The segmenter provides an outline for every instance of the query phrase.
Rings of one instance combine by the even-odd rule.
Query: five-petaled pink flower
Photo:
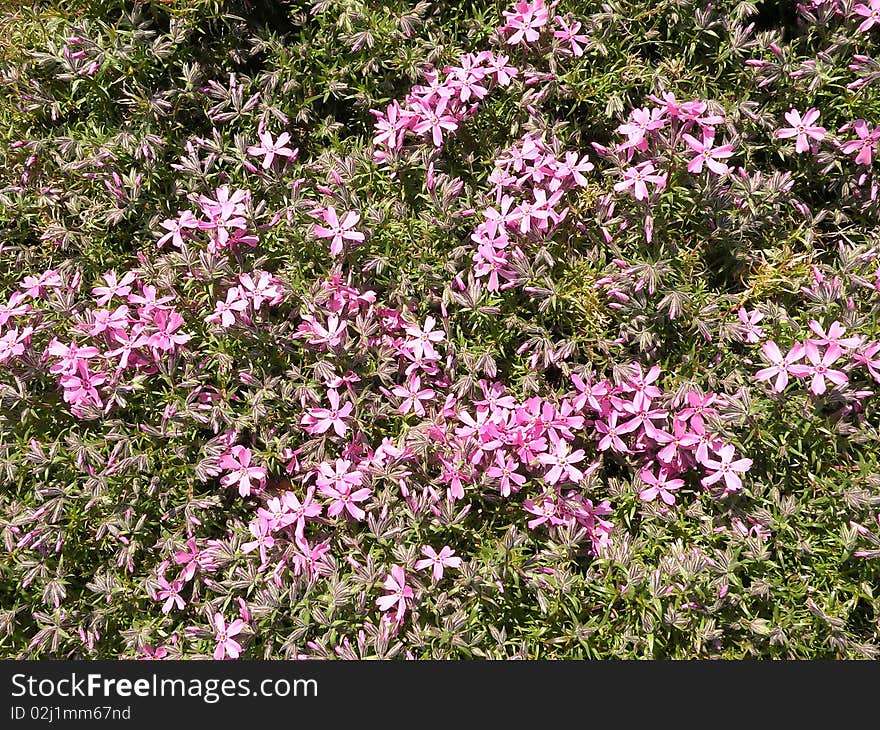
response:
[[[241,633],[245,625],[244,621],[240,619],[236,619],[227,625],[224,618],[221,613],[217,612],[214,617],[215,635],[215,639],[217,643],[213,656],[214,660],[222,660],[226,658],[235,659],[239,657],[242,649],[242,646],[232,638]]]
[[[420,550],[427,558],[416,561],[414,566],[416,570],[422,570],[428,568],[432,568],[432,577],[434,582],[438,582],[442,578],[445,567],[454,568],[459,568],[462,562],[461,558],[454,555],[454,550],[448,546],[444,546],[438,554],[432,546],[425,546]]]
[[[333,206],[325,208],[318,211],[326,225],[313,224],[312,229],[313,234],[321,238],[331,238],[330,253],[335,256],[342,253],[345,240],[359,242],[365,240],[365,234],[353,229],[360,219],[360,215],[354,211],[347,212],[341,220]]]
[[[784,357],[775,342],[768,340],[761,345],[762,355],[770,363],[769,367],[759,370],[755,375],[756,380],[765,381],[775,377],[774,390],[781,393],[788,383],[790,374],[795,374],[791,367],[798,367],[794,364],[803,358],[805,350],[804,345],[796,344]]]
[[[348,428],[346,420],[353,411],[353,405],[349,400],[341,407],[339,392],[332,388],[328,392],[328,398],[331,408],[311,408],[303,417],[301,423],[310,435],[322,434],[326,432],[332,427],[335,433],[340,437],[344,436]]]
[[[241,445],[236,445],[231,448],[230,452],[222,455],[218,462],[219,468],[231,471],[221,478],[221,484],[226,487],[237,486],[240,495],[244,497],[250,495],[256,482],[256,488],[262,488],[266,480],[267,473],[265,467],[251,466],[252,454],[251,450]]]
[[[819,351],[819,346],[812,340],[808,340],[804,348],[805,355],[810,364],[796,365],[789,367],[791,373],[799,377],[811,377],[811,391],[816,395],[821,395],[826,392],[827,387],[826,380],[835,385],[841,386],[848,382],[848,377],[844,372],[830,368],[843,354],[843,349],[835,344],[829,345],[822,355]]]
[[[731,144],[714,147],[714,134],[709,135],[704,134],[702,142],[698,140],[689,134],[683,134],[683,138],[688,145],[696,154],[688,163],[687,168],[689,172],[696,174],[702,172],[704,163],[708,169],[717,174],[723,175],[729,172],[729,167],[719,160],[731,157],[733,148]]]
[[[799,112],[793,108],[784,114],[785,118],[791,126],[777,130],[776,137],[780,139],[796,138],[795,149],[797,153],[807,152],[810,148],[809,138],[820,142],[825,136],[826,132],[825,128],[814,124],[818,119],[820,115],[819,111],[811,107],[802,118]]]
[[[407,600],[412,600],[414,593],[411,587],[406,584],[406,577],[404,569],[398,565],[394,565],[385,580],[383,586],[388,593],[375,601],[381,611],[388,611],[396,607],[395,622],[401,622],[407,609]]]
[[[271,166],[275,156],[284,157],[293,159],[297,156],[297,149],[290,149],[287,144],[291,138],[290,134],[286,132],[281,133],[274,142],[272,136],[267,130],[258,135],[262,144],[248,147],[247,152],[253,156],[264,156],[262,164],[262,169],[267,169]]]
[[[738,474],[748,471],[753,463],[751,459],[745,458],[734,461],[735,447],[731,444],[724,444],[718,453],[720,460],[707,458],[703,461],[703,465],[714,472],[700,480],[704,486],[709,486],[719,481],[723,478],[725,483],[725,491],[730,492],[739,491],[742,487],[742,482]]]
[[[646,502],[654,501],[658,496],[667,505],[672,505],[675,501],[675,495],[672,493],[685,485],[683,479],[669,479],[670,475],[666,468],[661,468],[656,476],[650,469],[643,469],[640,474],[641,480],[648,486],[639,492],[639,498]]]

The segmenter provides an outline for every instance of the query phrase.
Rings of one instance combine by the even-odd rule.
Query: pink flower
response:
[[[583,448],[569,453],[567,442],[561,440],[556,443],[555,452],[538,454],[538,461],[551,467],[543,479],[549,484],[554,485],[564,480],[579,483],[584,477],[584,473],[573,465],[583,461],[585,454]]]
[[[799,377],[812,377],[810,390],[816,395],[824,394],[827,388],[826,379],[832,383],[839,386],[848,382],[848,377],[842,371],[831,369],[831,365],[839,359],[843,352],[842,348],[835,344],[829,345],[824,354],[820,355],[817,344],[810,339],[803,348],[810,365],[795,365],[790,368],[791,373]]]
[[[421,378],[417,375],[412,375],[405,386],[399,385],[395,386],[391,392],[396,395],[404,399],[398,408],[398,412],[404,415],[412,411],[418,416],[423,416],[427,413],[421,401],[427,402],[433,399],[435,394],[434,390],[429,388],[421,389]]]
[[[185,231],[199,228],[199,222],[191,211],[179,211],[179,217],[176,219],[165,219],[160,224],[167,232],[158,239],[156,247],[161,248],[170,240],[173,245],[179,248],[183,247]]]
[[[744,307],[740,307],[738,311],[738,317],[740,321],[744,326],[744,338],[747,343],[754,344],[759,343],[765,334],[757,324],[763,319],[764,315],[756,309],[748,313]]]
[[[560,42],[569,44],[570,49],[563,48],[564,51],[578,57],[582,56],[584,52],[584,48],[589,42],[588,36],[577,33],[581,27],[581,23],[575,21],[570,24],[562,17],[556,15],[555,20],[559,30],[554,31],[554,38],[558,39]]]
[[[729,144],[714,148],[714,134],[710,135],[704,134],[702,143],[686,132],[682,137],[696,154],[689,162],[687,168],[689,172],[696,174],[702,172],[704,163],[712,172],[721,175],[727,174],[729,170],[728,166],[718,160],[731,157],[733,147]]]
[[[810,147],[809,138],[820,141],[825,137],[826,131],[824,127],[813,125],[818,120],[820,113],[814,108],[810,108],[802,119],[798,110],[792,109],[784,115],[791,127],[777,130],[776,137],[780,139],[785,139],[796,137],[795,152],[800,153],[808,151]]]
[[[407,600],[412,600],[414,593],[411,587],[406,585],[406,577],[404,569],[398,565],[394,565],[385,580],[383,586],[388,593],[375,601],[381,611],[388,611],[396,607],[395,621],[400,622],[403,618],[407,609]]]
[[[639,498],[646,502],[654,501],[658,496],[665,504],[670,505],[674,504],[675,500],[675,496],[673,492],[684,486],[684,481],[680,479],[669,479],[669,473],[665,468],[661,468],[656,476],[649,469],[643,469],[640,474],[641,480],[649,486],[639,492]]]
[[[132,289],[131,285],[135,280],[135,274],[130,271],[125,273],[121,280],[117,280],[115,271],[111,271],[104,274],[103,277],[106,286],[100,286],[92,288],[92,293],[96,298],[96,302],[98,306],[105,306],[115,296],[120,298],[125,297],[131,293]]]
[[[422,570],[428,568],[432,568],[432,576],[434,583],[442,579],[445,567],[458,569],[462,562],[461,558],[453,555],[455,551],[448,546],[444,546],[438,554],[432,546],[423,546],[421,552],[428,558],[416,561],[414,566],[416,570]]]
[[[508,44],[515,45],[523,42],[528,43],[536,41],[540,36],[540,28],[546,25],[549,19],[549,14],[543,0],[533,0],[529,2],[525,0],[519,0],[514,7],[515,12],[503,11],[506,24],[501,31],[514,31],[507,41]]]
[[[723,478],[727,492],[736,492],[742,488],[742,482],[738,475],[749,470],[753,463],[751,459],[744,458],[733,462],[735,447],[731,444],[726,444],[719,450],[720,461],[707,458],[703,461],[704,466],[715,471],[700,481],[705,486],[710,486]]]
[[[260,550],[259,551],[262,566],[266,564],[267,560],[266,550],[273,547],[275,542],[271,534],[270,524],[264,517],[260,516],[257,520],[253,520],[249,525],[249,530],[255,539],[252,541],[242,544],[241,549],[243,553],[248,553],[256,549]]]
[[[172,608],[176,605],[179,610],[183,609],[185,605],[184,599],[178,594],[183,584],[177,580],[170,584],[163,576],[159,576],[158,582],[162,589],[158,592],[157,596],[158,600],[164,600],[162,611],[163,614],[168,614]]]
[[[343,252],[344,241],[354,241],[359,242],[365,239],[364,234],[353,229],[360,219],[360,215],[354,211],[347,212],[341,222],[333,206],[329,206],[319,212],[326,226],[313,223],[312,230],[313,234],[320,238],[331,238],[330,253],[335,256]]]
[[[811,320],[808,325],[810,329],[816,336],[810,340],[820,346],[835,345],[844,350],[850,350],[858,348],[862,341],[862,337],[858,335],[842,338],[846,331],[845,327],[836,320],[831,324],[826,332],[816,320]]]
[[[486,471],[486,475],[491,478],[495,478],[500,480],[499,488],[501,495],[505,497],[510,496],[512,491],[517,491],[527,481],[524,475],[517,473],[518,464],[512,457],[506,456],[501,450],[495,451],[495,465],[489,467]]]
[[[254,486],[253,482],[257,482],[257,488],[262,488],[266,480],[267,473],[264,467],[251,466],[252,454],[251,450],[241,445],[237,445],[232,447],[230,452],[222,455],[218,462],[219,468],[231,471],[221,478],[221,484],[225,487],[237,486],[239,493],[242,497],[250,495]]]
[[[332,427],[335,433],[340,437],[344,436],[348,428],[345,420],[353,412],[353,406],[351,402],[346,402],[341,408],[339,393],[334,389],[330,389],[327,393],[331,408],[311,408],[303,417],[301,423],[310,435],[322,434],[326,432]]]
[[[764,342],[761,349],[763,357],[770,363],[770,367],[759,370],[755,375],[756,380],[765,381],[775,377],[774,391],[782,392],[788,383],[789,374],[795,374],[792,370],[792,365],[803,358],[805,350],[803,344],[797,344],[783,357],[775,342],[769,340]]]
[[[233,286],[227,292],[226,298],[225,302],[217,302],[213,313],[205,317],[205,321],[211,323],[219,323],[223,328],[227,328],[233,325],[236,320],[236,312],[240,313],[246,311],[248,302],[242,295],[242,290],[237,286]]]
[[[317,479],[318,491],[332,501],[327,511],[328,516],[333,517],[345,511],[356,520],[363,520],[367,513],[355,503],[366,501],[372,494],[371,490],[366,487],[358,489],[363,479],[363,473],[356,469],[351,469],[352,463],[346,459],[336,459],[334,467],[328,462],[323,462],[319,467]]]
[[[266,131],[258,135],[261,141],[261,145],[248,147],[247,152],[253,156],[265,156],[262,162],[262,169],[269,169],[276,155],[292,159],[296,157],[297,150],[292,150],[286,145],[291,138],[289,133],[285,132],[281,133],[274,142],[270,133]]]
[[[866,19],[858,26],[858,30],[863,32],[868,30],[876,24],[880,25],[880,0],[870,0],[869,7],[861,3],[854,5],[853,10],[854,14],[858,15]]]
[[[646,183],[650,182],[654,184],[659,188],[665,187],[666,183],[666,174],[656,174],[656,169],[651,162],[643,162],[630,168],[624,172],[622,180],[614,185],[613,187],[616,192],[621,192],[632,187],[636,200],[645,200],[648,196],[648,189]]]
[[[245,625],[244,621],[240,619],[236,619],[227,625],[221,613],[217,612],[214,617],[215,635],[215,639],[217,643],[213,656],[214,660],[222,660],[226,658],[235,659],[239,657],[242,649],[241,645],[232,638],[241,633]]]
[[[872,153],[876,151],[877,147],[878,139],[880,139],[880,128],[869,129],[865,120],[859,119],[853,122],[852,127],[856,133],[858,139],[848,141],[842,144],[840,148],[844,154],[849,154],[856,153],[855,162],[862,165],[870,166],[872,158]]]

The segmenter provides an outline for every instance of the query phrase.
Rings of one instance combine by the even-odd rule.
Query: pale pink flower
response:
[[[725,483],[726,491],[731,492],[739,491],[742,487],[742,481],[737,474],[746,472],[750,469],[753,463],[751,459],[745,458],[734,461],[735,447],[731,444],[726,444],[719,449],[718,453],[720,460],[711,459],[707,458],[703,460],[703,465],[714,472],[700,481],[705,486],[710,486],[723,478]]]
[[[420,552],[428,557],[415,562],[414,566],[416,570],[422,570],[428,568],[432,568],[432,578],[435,583],[442,579],[445,567],[458,569],[462,563],[462,559],[454,555],[455,551],[448,546],[444,546],[438,554],[432,546],[423,546]]]
[[[814,108],[810,108],[802,118],[797,110],[792,109],[784,115],[791,127],[777,130],[776,137],[780,139],[796,138],[795,149],[797,153],[807,152],[810,148],[809,138],[820,142],[825,136],[826,132],[825,128],[814,124],[818,120],[820,113]]]
[[[375,601],[381,611],[388,611],[396,607],[395,621],[400,622],[404,617],[407,607],[407,600],[412,600],[414,593],[411,587],[406,585],[406,576],[403,567],[394,564],[385,580],[383,586],[388,593]]]
[[[260,145],[250,146],[247,150],[248,154],[255,156],[264,156],[262,163],[262,168],[267,169],[271,166],[275,156],[284,157],[292,159],[296,157],[297,151],[289,148],[287,144],[291,138],[290,134],[286,132],[281,133],[274,142],[272,136],[267,130],[259,135],[260,141]]]
[[[322,238],[331,238],[330,253],[335,256],[342,253],[345,240],[359,242],[365,239],[364,234],[353,229],[360,219],[360,215],[354,211],[347,212],[342,220],[340,220],[334,207],[329,206],[319,212],[326,225],[313,224],[312,231],[315,236]]]

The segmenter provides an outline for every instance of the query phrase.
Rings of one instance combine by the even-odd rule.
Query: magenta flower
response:
[[[569,453],[567,442],[560,440],[556,444],[554,452],[538,454],[538,462],[551,467],[543,477],[547,483],[553,485],[565,480],[577,483],[584,479],[584,473],[574,465],[584,460],[585,452],[582,448]]]
[[[367,487],[359,488],[363,479],[363,473],[356,469],[351,469],[352,463],[346,459],[336,459],[335,466],[331,466],[327,461],[320,464],[317,479],[318,489],[322,495],[332,500],[327,511],[328,516],[333,517],[345,511],[353,518],[358,521],[363,520],[367,513],[356,504],[370,498],[373,492]]]
[[[239,287],[233,286],[227,292],[225,301],[216,303],[214,312],[206,317],[205,321],[211,323],[219,323],[223,328],[227,328],[233,325],[236,320],[236,313],[240,313],[245,311],[248,303],[246,299],[242,297],[242,292]]]
[[[684,133],[683,138],[690,148],[696,153],[687,166],[688,171],[695,174],[702,172],[704,164],[714,173],[721,175],[729,173],[729,167],[719,160],[733,156],[733,147],[729,144],[714,148],[714,133],[709,135],[704,133],[703,142],[699,141],[690,134]]]
[[[365,238],[364,234],[353,229],[360,219],[360,215],[354,211],[347,212],[341,222],[333,206],[326,207],[318,212],[326,225],[313,224],[312,229],[313,234],[320,238],[331,238],[330,253],[334,256],[341,254],[345,241],[362,242]]]
[[[501,450],[495,451],[495,460],[494,465],[489,467],[486,471],[486,475],[491,478],[499,479],[499,487],[501,495],[505,497],[509,497],[512,491],[518,491],[526,481],[526,477],[516,471],[519,465],[517,461],[511,457],[505,455]]]
[[[418,416],[423,416],[427,413],[421,402],[427,402],[433,399],[435,394],[434,390],[429,388],[421,389],[421,380],[418,375],[414,375],[409,378],[406,385],[398,385],[393,388],[391,392],[397,396],[404,399],[398,408],[398,412],[404,415],[412,411]]]
[[[462,559],[454,555],[455,551],[448,546],[444,546],[438,554],[432,546],[423,546],[420,552],[428,557],[415,562],[414,566],[416,570],[422,570],[428,568],[432,568],[432,578],[435,583],[442,579],[445,567],[457,569],[461,566]]]
[[[853,122],[852,127],[858,138],[843,143],[840,148],[844,154],[849,154],[856,153],[855,162],[860,165],[871,166],[872,154],[877,150],[878,139],[880,139],[880,128],[869,129],[865,120],[859,119]]]
[[[322,434],[327,432],[332,427],[335,433],[340,437],[344,436],[348,428],[346,420],[353,411],[353,404],[348,401],[340,407],[340,395],[335,389],[330,389],[327,393],[331,408],[312,408],[303,416],[301,423],[310,435]]]
[[[836,320],[831,324],[826,332],[816,320],[811,320],[808,325],[810,329],[816,336],[810,340],[816,345],[823,346],[834,345],[844,350],[852,350],[857,348],[861,345],[862,337],[858,335],[842,338],[846,331],[845,327]]]
[[[725,483],[725,491],[730,492],[739,491],[742,487],[742,482],[738,475],[749,470],[753,463],[751,459],[745,458],[734,461],[735,447],[731,444],[726,444],[719,449],[720,460],[706,458],[703,462],[704,466],[714,471],[709,476],[702,478],[701,483],[705,486],[709,486],[719,481],[723,478]]]
[[[249,529],[255,540],[241,544],[242,553],[247,553],[258,549],[262,565],[267,564],[267,557],[266,550],[274,547],[275,541],[271,534],[271,528],[270,524],[264,517],[260,516],[257,520],[253,520],[249,525]]]
[[[251,450],[241,445],[236,445],[231,448],[230,452],[222,455],[218,462],[219,468],[231,471],[221,478],[221,484],[225,487],[237,486],[239,493],[242,497],[250,495],[254,488],[262,488],[265,483],[267,474],[265,467],[251,466],[252,454]]]
[[[241,633],[246,623],[240,619],[236,619],[227,626],[224,617],[218,612],[214,615],[215,637],[217,644],[213,654],[214,660],[222,660],[226,658],[235,659],[239,657],[242,650],[241,645],[232,638]]]
[[[185,600],[178,594],[182,587],[181,581],[176,581],[169,583],[164,576],[159,576],[158,581],[161,588],[157,595],[158,600],[164,600],[162,611],[163,614],[168,614],[175,605],[181,611],[185,606]]]
[[[383,586],[388,593],[375,601],[381,611],[389,611],[396,607],[394,621],[401,622],[407,609],[407,600],[412,600],[414,593],[411,587],[406,585],[406,577],[404,569],[398,565],[394,565],[385,580]]]
[[[557,16],[554,19],[559,29],[554,31],[554,38],[569,45],[569,49],[563,46],[562,50],[576,57],[582,56],[584,52],[584,48],[589,42],[589,37],[578,33],[581,28],[581,23],[576,21],[569,24],[563,17]]]
[[[500,30],[505,31],[514,31],[507,41],[508,44],[514,45],[522,43],[532,43],[540,38],[540,28],[546,25],[549,19],[549,14],[543,0],[519,0],[514,7],[514,12],[504,11],[503,15],[507,24]]]
[[[275,156],[284,157],[292,159],[296,157],[297,151],[289,148],[287,144],[291,138],[290,134],[286,132],[281,133],[274,142],[271,135],[268,130],[258,135],[262,144],[248,147],[247,152],[253,156],[264,156],[262,163],[262,168],[267,169],[271,166]]]

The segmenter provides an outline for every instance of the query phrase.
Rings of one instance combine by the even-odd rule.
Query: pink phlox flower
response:
[[[501,28],[502,32],[514,31],[507,39],[507,44],[516,45],[522,43],[532,43],[540,38],[540,29],[546,25],[549,19],[549,13],[543,0],[519,0],[514,7],[514,12],[504,11],[503,15],[506,21],[505,25]]]
[[[738,311],[738,318],[743,325],[743,335],[745,343],[754,344],[759,343],[764,336],[763,330],[756,325],[765,317],[762,313],[757,310],[747,311],[743,306]]]
[[[424,327],[420,328],[414,325],[407,325],[404,330],[409,337],[406,343],[416,357],[426,357],[430,359],[439,359],[440,355],[434,347],[434,343],[439,343],[445,340],[445,333],[441,330],[435,330],[434,326],[436,322],[435,318],[431,316],[426,316]]]
[[[795,149],[797,153],[807,152],[810,148],[810,139],[821,141],[825,136],[826,132],[825,128],[814,124],[818,119],[820,114],[815,108],[810,108],[802,118],[798,110],[792,109],[784,115],[791,127],[777,130],[776,137],[780,139],[796,138]]]
[[[305,495],[301,502],[293,492],[287,491],[282,495],[282,500],[285,508],[294,519],[294,529],[297,536],[302,537],[307,520],[321,515],[323,508],[320,504],[314,501],[314,487],[308,487]]]
[[[327,432],[332,427],[337,436],[343,437],[348,429],[346,421],[353,411],[353,404],[349,401],[340,407],[340,394],[334,389],[329,389],[327,395],[331,408],[310,408],[301,420],[301,424],[310,435],[322,434]]]
[[[500,450],[495,452],[495,458],[494,465],[489,467],[486,471],[486,475],[491,478],[499,480],[499,489],[502,496],[507,497],[514,491],[518,491],[526,481],[526,477],[517,472],[520,463]]]
[[[225,301],[219,301],[215,304],[215,308],[214,312],[205,317],[205,322],[212,323],[218,323],[224,328],[231,327],[236,321],[236,313],[240,314],[247,310],[248,302],[243,295],[242,289],[238,286],[233,286],[227,291]]]
[[[184,211],[178,211],[178,218],[172,218],[166,219],[160,222],[160,226],[168,232],[160,237],[157,242],[157,247],[161,248],[169,241],[178,248],[182,248],[187,230],[199,229],[199,221],[191,211],[186,210]]]
[[[20,287],[25,295],[35,298],[39,298],[44,297],[48,288],[60,288],[64,285],[58,270],[49,269],[36,276],[28,275],[23,278]]]
[[[676,420],[689,421],[694,428],[701,428],[704,424],[703,416],[707,414],[713,415],[717,412],[711,406],[717,401],[718,397],[716,393],[710,393],[705,396],[702,396],[694,390],[687,393],[686,399],[688,404],[685,408],[680,410],[676,416]]]
[[[281,285],[269,272],[263,271],[239,274],[239,279],[241,294],[250,299],[255,311],[260,309],[264,302],[271,306],[276,306],[283,300],[284,294]]]
[[[237,486],[240,496],[244,497],[249,496],[255,489],[262,489],[266,481],[267,473],[265,467],[251,466],[252,454],[250,449],[240,445],[234,445],[228,453],[222,455],[218,461],[219,467],[230,472],[221,478],[221,484],[225,487]]]
[[[265,517],[259,515],[258,519],[251,521],[248,526],[249,530],[253,536],[254,540],[242,544],[241,548],[242,552],[246,554],[255,550],[259,551],[261,562],[261,567],[267,565],[267,549],[271,549],[275,544],[270,523]]]
[[[215,637],[217,645],[213,654],[214,660],[222,660],[226,658],[235,659],[239,657],[243,647],[231,637],[237,636],[245,628],[245,622],[240,619],[236,619],[227,625],[224,618],[221,613],[217,612],[214,617]]]
[[[407,607],[407,601],[413,599],[414,593],[411,587],[406,584],[406,575],[402,566],[393,565],[382,586],[387,594],[377,599],[375,604],[383,611],[389,611],[396,608],[394,618],[396,622],[403,621]]]
[[[286,132],[282,132],[274,142],[272,136],[267,130],[258,135],[260,140],[260,144],[248,147],[247,152],[253,156],[264,156],[262,163],[262,169],[267,169],[271,166],[275,156],[283,157],[291,159],[295,159],[297,154],[297,150],[289,148],[287,145],[291,138],[290,134]]]
[[[645,200],[648,196],[647,183],[653,183],[659,190],[666,186],[666,173],[655,174],[657,171],[652,162],[646,161],[624,171],[622,180],[614,184],[613,188],[617,193],[632,188],[636,200]]]
[[[421,389],[421,378],[417,375],[413,375],[408,380],[406,385],[398,385],[393,388],[391,392],[395,395],[404,399],[398,408],[400,413],[405,415],[411,411],[418,416],[424,416],[426,412],[422,402],[426,402],[432,400],[435,394],[434,390],[429,388]]]
[[[835,344],[828,345],[824,353],[819,353],[819,346],[812,340],[808,340],[804,347],[806,359],[810,364],[796,365],[789,367],[790,374],[800,377],[811,377],[810,389],[816,395],[821,395],[825,393],[827,388],[826,380],[835,385],[841,386],[848,382],[848,377],[844,372],[830,368],[843,354],[843,349]]]
[[[880,25],[880,0],[869,0],[869,6],[863,3],[859,3],[853,6],[853,13],[866,19],[857,27],[859,31],[863,32],[868,30],[875,25]]]
[[[724,175],[728,173],[730,168],[720,160],[733,156],[733,148],[731,144],[714,147],[714,135],[704,135],[702,143],[690,134],[684,133],[683,138],[690,148],[696,153],[687,166],[688,171],[695,174],[702,172],[704,164],[713,172],[719,175]]]
[[[30,341],[30,337],[33,332],[33,328],[28,326],[19,331],[17,327],[9,330],[0,338],[0,363],[8,362],[11,358],[23,355],[25,351],[25,347]]]
[[[836,320],[831,324],[826,332],[816,320],[811,320],[808,325],[810,329],[816,336],[810,340],[819,346],[835,345],[844,350],[853,350],[857,348],[861,345],[863,338],[859,335],[842,338],[846,331],[845,327]]]
[[[709,486],[723,479],[725,483],[725,491],[729,493],[740,491],[742,487],[742,482],[738,474],[746,472],[750,469],[753,463],[751,459],[744,458],[734,461],[735,447],[731,444],[724,444],[718,452],[719,460],[705,458],[702,463],[708,469],[713,470],[713,473],[703,478],[700,482],[705,486]]]
[[[656,475],[649,469],[643,469],[640,473],[640,479],[648,486],[639,492],[639,497],[642,501],[651,502],[659,497],[666,505],[671,505],[675,503],[675,497],[674,492],[684,486],[684,481],[681,479],[670,479],[671,473],[665,468],[661,467]]]
[[[554,38],[558,39],[560,42],[569,44],[569,48],[564,47],[561,49],[564,53],[572,55],[576,57],[581,57],[584,53],[584,49],[589,43],[589,37],[578,33],[581,28],[581,22],[574,21],[569,24],[565,19],[556,15],[554,19],[559,29],[554,31]]]
[[[851,125],[857,136],[857,139],[848,141],[843,143],[840,148],[844,154],[849,154],[856,153],[855,162],[860,165],[871,166],[872,154],[877,150],[878,139],[880,139],[880,126],[870,130],[864,119],[859,119],[854,121]]]
[[[432,578],[435,583],[442,579],[445,568],[451,568],[456,569],[460,567],[462,563],[462,559],[454,554],[454,550],[448,546],[442,547],[439,553],[431,546],[424,546],[421,550],[422,554],[426,556],[426,559],[422,559],[415,562],[414,567],[417,570],[432,569]]]
[[[794,345],[784,358],[776,342],[769,340],[762,344],[761,350],[764,358],[771,366],[760,370],[755,375],[756,380],[765,381],[775,377],[774,390],[781,393],[788,383],[790,374],[795,374],[792,370],[792,365],[803,358],[805,351],[804,345],[800,344]]]
[[[366,236],[353,228],[360,221],[360,215],[354,211],[347,211],[341,221],[333,205],[319,210],[319,214],[326,225],[312,224],[312,233],[319,238],[330,238],[330,254],[336,256],[342,253],[345,241],[362,242]]]
[[[102,307],[109,303],[114,296],[122,298],[128,296],[132,290],[132,285],[135,280],[135,274],[129,271],[124,274],[121,280],[117,280],[115,271],[106,272],[102,277],[107,286],[97,286],[92,289],[92,293],[96,298],[96,304]]]
[[[175,581],[170,584],[164,576],[159,576],[158,581],[161,588],[157,594],[157,600],[164,601],[161,611],[164,614],[168,614],[175,605],[181,611],[185,606],[185,601],[179,594],[183,584],[179,581]]]
[[[320,493],[332,501],[327,510],[328,516],[333,517],[345,511],[353,518],[358,521],[363,520],[366,515],[365,511],[356,504],[360,502],[364,502],[372,496],[371,490],[367,487],[359,488],[363,480],[363,473],[356,469],[352,469],[352,462],[346,459],[336,459],[334,466],[327,462],[322,462],[318,469],[316,484]]]

